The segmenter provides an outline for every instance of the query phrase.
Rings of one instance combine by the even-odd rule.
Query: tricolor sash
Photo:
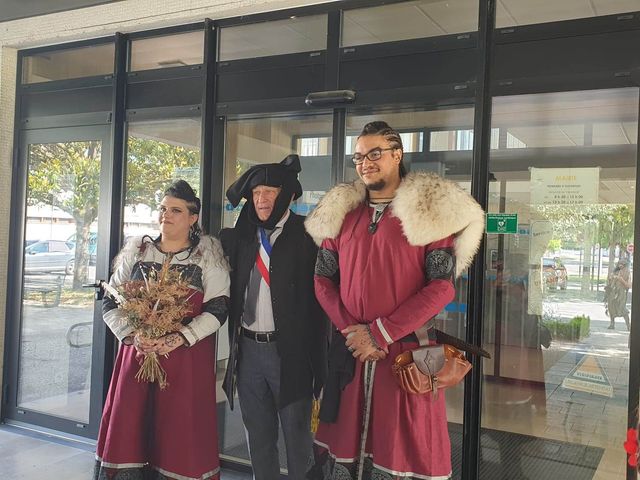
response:
[[[270,286],[270,276],[269,272],[270,258],[272,247],[269,241],[269,239],[263,227],[259,227],[260,239],[260,246],[257,253],[256,258],[256,265],[263,279],[268,286]]]

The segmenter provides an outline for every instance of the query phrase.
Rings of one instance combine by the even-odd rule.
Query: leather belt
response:
[[[403,342],[409,343],[414,342],[418,343],[418,339],[415,333],[411,333],[402,338],[398,341],[405,343]]]
[[[419,339],[416,333],[411,333],[407,335],[398,340],[401,342],[415,342],[419,343]],[[429,341],[433,342],[437,341],[436,335],[434,331],[434,329],[430,328],[428,333],[428,337]]]
[[[258,343],[268,343],[276,341],[277,337],[277,331],[267,332],[258,332],[246,329],[247,328],[242,327],[242,335]]]

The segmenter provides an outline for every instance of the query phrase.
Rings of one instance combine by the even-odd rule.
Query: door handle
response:
[[[95,290],[95,294],[94,296],[95,300],[102,300],[104,295],[104,290],[102,286],[102,284],[103,280],[97,280],[96,282],[88,284],[83,284],[82,287],[85,288],[94,288]]]

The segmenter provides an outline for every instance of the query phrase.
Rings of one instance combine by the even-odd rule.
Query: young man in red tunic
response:
[[[414,332],[425,325],[429,327],[435,317],[454,297],[454,279],[470,264],[479,244],[484,228],[484,213],[476,201],[456,184],[431,173],[421,172],[407,174],[402,162],[403,150],[400,135],[385,123],[380,121],[367,124],[358,138],[353,158],[360,181],[333,187],[306,220],[306,229],[320,246],[316,267],[315,286],[317,298],[336,328],[330,356],[330,375],[325,387],[319,426],[315,441],[314,463],[308,475],[309,479],[384,479],[407,478],[442,480],[450,478],[452,469],[444,394],[410,394],[401,389],[393,377],[391,365],[398,354],[419,345]]]

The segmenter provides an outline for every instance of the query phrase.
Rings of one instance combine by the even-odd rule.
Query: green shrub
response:
[[[549,320],[542,322],[551,332],[553,338],[560,340],[577,341],[590,335],[590,317],[585,315],[577,315],[568,322],[564,322],[559,320]]]

